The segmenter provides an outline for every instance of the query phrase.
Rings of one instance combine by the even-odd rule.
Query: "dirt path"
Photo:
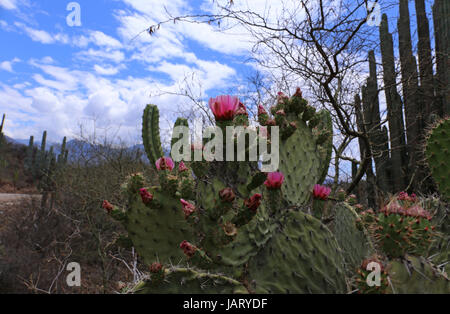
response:
[[[39,200],[41,197],[41,195],[31,194],[14,194],[0,193],[0,210],[5,210],[3,209],[11,208],[15,204],[21,201],[26,200],[31,200],[35,199]]]

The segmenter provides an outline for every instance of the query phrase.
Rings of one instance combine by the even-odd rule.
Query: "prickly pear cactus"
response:
[[[161,270],[154,271],[151,273],[151,277],[158,275],[162,278],[144,281],[135,287],[134,286],[133,293],[154,294],[217,294],[221,293],[226,294],[247,294],[248,292],[246,288],[239,281],[221,274],[212,274],[208,272],[204,272],[190,268],[173,267],[173,266],[166,269],[162,268]]]
[[[318,219],[299,211],[287,210],[279,221],[279,228],[273,237],[255,258],[251,259],[248,268],[250,278],[252,278],[251,289],[256,293],[343,293],[347,292],[343,263],[343,258],[337,243],[331,232]]]
[[[389,286],[389,281],[387,272],[383,263],[379,257],[375,255],[363,261],[360,268],[357,269],[356,277],[354,280],[356,284],[357,292],[359,294],[384,294],[388,292]],[[373,271],[378,271],[379,275],[378,282],[376,282],[377,279],[371,276]]]
[[[183,146],[191,160],[175,162],[163,154],[159,132],[159,113],[156,106],[150,105],[144,110],[142,131],[145,149],[156,174],[151,177],[141,174],[131,175],[123,185],[122,190],[129,202],[121,208],[104,201],[103,208],[114,218],[123,223],[128,232],[128,238],[121,238],[120,242],[125,246],[133,245],[150,269],[150,275],[132,290],[138,293],[350,293],[350,269],[357,270],[363,260],[377,249],[386,252],[387,257],[402,258],[405,253],[426,254],[435,237],[434,226],[430,221],[429,213],[409,198],[399,199],[377,213],[359,214],[347,203],[338,203],[334,212],[333,233],[318,219],[305,213],[308,208],[314,185],[323,180],[329,165],[332,139],[332,127],[329,112],[318,112],[302,98],[299,88],[291,98],[279,93],[278,104],[270,109],[271,116],[260,106],[258,114],[259,124],[267,127],[278,126],[280,138],[280,170],[269,173],[260,172],[257,161],[236,161],[206,160],[204,153],[215,138],[204,138],[201,145]],[[249,137],[256,134],[256,138],[275,141],[276,129],[250,129],[246,108],[236,97],[220,96],[210,100],[210,107],[215,116],[217,127],[224,131],[226,127],[241,127]],[[223,152],[232,147],[236,158],[241,132],[231,136],[231,146],[224,142]],[[247,141],[241,150],[248,157],[254,144]],[[172,140],[173,149],[183,137],[174,133]],[[175,126],[188,126],[186,119],[177,119]],[[398,271],[393,263],[398,282],[407,282]],[[440,291],[445,287],[438,276],[436,288]],[[192,160],[200,152],[201,159]],[[398,203],[401,209],[390,205]]]
[[[450,118],[439,120],[430,131],[426,144],[425,152],[428,163],[433,179],[437,183],[441,196],[447,200],[450,200],[450,167],[449,163],[450,149]]]
[[[326,176],[331,158],[332,140],[332,126],[330,113],[324,110],[317,113],[314,107],[310,106],[304,98],[303,100],[301,91],[298,89],[296,93],[290,98],[280,93],[278,97],[278,103],[270,109],[275,118],[276,124],[281,126],[280,160],[280,171],[286,174],[286,183],[283,187],[283,197],[293,204],[301,205],[307,203],[310,197],[311,187],[316,183],[322,183]]]
[[[390,292],[398,294],[446,294],[450,293],[450,281],[448,278],[447,274],[443,273],[431,263],[422,257],[416,257],[407,255],[403,261],[392,261],[388,267],[388,272],[391,283],[389,288]]]
[[[410,197],[404,191],[398,195],[393,197],[387,205],[381,209],[380,213],[374,217],[374,222],[369,227],[375,238],[380,249],[389,257],[402,257],[406,253],[426,256],[438,235],[432,222],[432,215],[422,207],[417,201],[416,196]]]
[[[371,239],[368,234],[368,230],[366,230],[365,226],[361,223],[361,219],[352,206],[344,202],[341,202],[335,205],[335,219],[333,232],[339,245],[342,249],[348,271],[351,272],[363,262],[363,260],[373,254],[375,250]]]

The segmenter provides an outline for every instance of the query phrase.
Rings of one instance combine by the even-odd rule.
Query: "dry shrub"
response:
[[[110,145],[100,145],[82,141],[72,143],[70,163],[55,176],[54,206],[41,207],[39,202],[24,202],[3,214],[0,232],[0,293],[24,293],[29,292],[44,293],[111,293],[120,290],[120,282],[130,282],[137,279],[143,267],[130,249],[120,248],[114,242],[117,237],[125,232],[120,224],[112,220],[101,208],[101,203],[105,199],[118,206],[125,206],[125,201],[120,193],[120,185],[130,173],[149,171],[148,167],[142,160],[142,152],[121,147],[115,148]],[[81,287],[67,287],[66,278],[69,273],[66,269],[69,262],[78,262],[81,267]]]

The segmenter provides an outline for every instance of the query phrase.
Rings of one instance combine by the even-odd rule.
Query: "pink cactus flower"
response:
[[[180,199],[181,205],[182,203],[183,208],[182,208],[185,215],[185,218],[189,217],[196,209],[194,205],[188,202],[183,199]]]
[[[284,110],[282,109],[278,110],[276,113],[277,115],[286,116],[286,114]]]
[[[250,199],[246,199],[244,202],[244,205],[251,210],[251,211],[256,212],[261,203],[262,195],[258,193],[255,193]]]
[[[209,105],[217,121],[225,121],[233,119],[238,108],[240,102],[238,97],[227,95],[216,96],[218,97],[209,99]]]
[[[178,167],[179,172],[183,172],[188,170],[188,169],[182,160],[179,164],[179,169]]]
[[[191,257],[194,255],[197,249],[197,248],[190,243],[185,240],[181,242],[180,247],[183,251],[186,256]]]
[[[235,115],[244,115],[248,116],[248,114],[246,108],[244,104],[240,102],[238,108],[235,113]]]
[[[145,188],[141,188],[139,191],[139,193],[141,197],[143,203],[145,204],[149,204],[153,199],[153,195],[146,190]]]
[[[102,208],[106,210],[108,214],[111,213],[114,208],[113,205],[106,200],[104,200],[102,204]]]
[[[408,193],[403,191],[401,193],[400,191],[397,198],[400,200],[408,200],[409,198]]]
[[[279,172],[272,172],[267,174],[267,180],[263,183],[266,185],[267,189],[272,190],[280,189],[284,180],[284,176],[283,173]]]
[[[332,190],[328,187],[317,184],[315,184],[313,190],[313,196],[316,200],[317,199],[327,200],[328,197],[331,191]]]
[[[173,170],[174,166],[175,166],[173,160],[169,157],[162,157],[156,161],[156,167],[158,171],[161,170]]]
[[[264,107],[262,105],[258,105],[258,116],[264,114],[268,115],[266,114],[268,114]]]

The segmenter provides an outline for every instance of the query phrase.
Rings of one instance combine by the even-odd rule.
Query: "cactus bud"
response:
[[[157,262],[155,262],[151,264],[150,268],[150,272],[152,273],[156,273],[160,272],[163,268],[163,265]]]
[[[141,188],[139,191],[139,193],[141,197],[143,203],[147,205],[148,204],[153,200],[153,195],[148,192],[145,188]]]
[[[184,254],[188,257],[192,257],[195,253],[197,250],[197,248],[190,243],[185,240],[181,242],[180,247],[183,250]]]
[[[244,201],[244,205],[251,210],[251,211],[256,212],[261,203],[262,195],[258,193],[255,193],[251,198]]]
[[[187,218],[196,210],[195,206],[188,202],[183,199],[180,199],[181,205],[182,203],[183,208],[182,208],[185,215],[185,218]]]
[[[102,208],[106,210],[108,214],[110,214],[114,208],[112,204],[111,204],[106,200],[104,200],[102,204]]]
[[[179,164],[179,169],[178,169],[180,173],[188,170],[188,169],[182,160]]]
[[[297,97],[302,98],[302,92],[300,88],[301,87],[297,87],[295,92],[293,96]]]
[[[233,202],[235,198],[235,194],[232,189],[228,187],[224,189],[219,192],[219,195],[222,201],[227,202]]]

